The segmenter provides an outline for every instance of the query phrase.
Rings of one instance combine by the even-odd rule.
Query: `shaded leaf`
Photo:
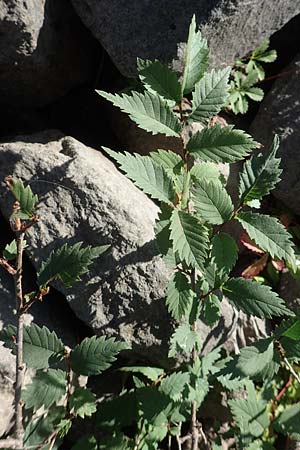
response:
[[[239,186],[240,198],[244,205],[255,199],[261,200],[263,196],[268,195],[280,180],[280,176],[282,172],[279,166],[280,162],[280,158],[276,158],[276,153],[279,147],[279,140],[278,136],[275,136],[271,150],[268,155],[255,155],[249,160],[245,162],[242,172],[240,174],[240,184]]]
[[[66,392],[66,374],[64,371],[57,369],[49,369],[46,371],[38,371],[33,379],[31,384],[25,386],[22,395],[25,405],[27,409],[33,408],[36,411],[43,406],[46,410],[52,405],[60,400]]]
[[[213,259],[219,271],[223,271],[229,274],[235,265],[238,258],[238,248],[236,243],[233,238],[229,235],[225,233],[218,233],[213,237],[212,242],[211,256]]]
[[[274,292],[269,287],[248,279],[240,278],[233,278],[228,280],[223,287],[224,294],[237,309],[242,311],[249,315],[252,315],[263,318],[270,318],[274,316],[281,316],[285,315],[289,316],[293,315],[293,312],[289,310],[282,299]]]
[[[96,404],[96,396],[92,393],[90,389],[86,388],[79,388],[81,387],[75,389],[74,393],[70,396],[69,401],[70,410],[74,409],[74,414],[82,418],[86,417],[86,416],[90,417],[94,413],[95,413],[97,409]]]
[[[177,328],[172,336],[170,344],[169,357],[174,357],[178,353],[185,353],[189,354],[195,346],[200,350],[201,348],[201,341],[199,335],[194,331],[191,328],[188,324],[182,324]]]
[[[5,248],[3,252],[3,257],[8,261],[16,259],[17,255],[17,243],[15,239],[11,242],[12,243],[6,245]],[[23,240],[22,245],[22,246],[24,250],[27,246],[27,244],[26,240]]]
[[[143,375],[151,381],[156,382],[160,376],[164,373],[164,370],[160,368],[156,367],[146,366],[129,366],[127,367],[123,367],[119,369],[120,371],[134,373],[138,373]]]
[[[158,61],[148,61],[150,60],[143,61],[139,60],[139,76],[142,82],[145,86],[148,91],[152,94],[157,94],[164,99],[172,102],[172,104],[178,103],[181,99],[181,86],[179,82],[175,73],[166,65]]]

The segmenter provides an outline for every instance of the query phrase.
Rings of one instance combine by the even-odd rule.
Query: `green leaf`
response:
[[[152,152],[151,151],[149,155],[154,162],[158,165],[163,167],[167,173],[173,177],[176,175],[179,175],[184,164],[182,159],[180,155],[170,150],[165,150],[159,149],[156,151]]]
[[[54,331],[51,332],[45,327],[40,328],[37,324],[32,324],[29,326],[25,326],[24,329],[23,347],[24,353],[24,361],[30,368],[41,369],[49,367],[49,361],[55,362],[56,359],[60,360],[60,356],[64,351],[64,346],[61,340],[57,336]],[[16,350],[16,327],[9,325],[0,332],[0,339],[4,341],[6,346],[12,349],[15,354]]]
[[[137,421],[138,415],[136,401],[136,391],[124,392],[124,391],[116,397],[101,402],[101,406],[98,410],[97,415],[97,425],[103,429],[116,430],[132,424],[132,423]]]
[[[15,239],[9,244],[7,244],[3,252],[3,257],[8,261],[16,259],[17,255],[17,243]],[[24,250],[27,246],[27,244],[26,240],[23,240],[22,245],[22,246]]]
[[[29,216],[29,217],[33,215],[35,207],[36,204],[38,200],[38,196],[33,194],[31,189],[30,186],[24,187],[22,180],[17,179],[19,180],[12,180],[12,185],[11,190],[13,194],[16,199],[20,204],[21,213],[22,212]]]
[[[70,363],[72,370],[78,374],[85,375],[96,375],[107,369],[116,359],[117,354],[122,350],[129,348],[128,345],[122,342],[116,342],[114,338],[109,338],[107,339],[103,336],[100,337],[94,336],[90,338],[86,338],[78,345],[75,348],[70,355]]]
[[[208,326],[212,326],[218,322],[221,316],[221,304],[219,299],[216,295],[212,294],[211,294],[205,299],[203,309],[203,320]]]
[[[62,281],[66,286],[70,286],[75,282],[81,280],[80,276],[87,272],[88,272],[88,267],[92,262],[96,258],[106,251],[109,247],[109,245],[95,247],[87,246],[82,248],[82,242],[79,242],[73,245],[65,244],[61,247],[51,252],[51,253],[47,260],[43,262],[39,271],[38,272],[38,281],[40,286],[44,286],[56,279]]]
[[[94,435],[85,435],[78,440],[74,446],[72,446],[71,450],[97,450],[98,448],[97,441]]]
[[[171,220],[173,209],[168,206],[163,204],[161,207],[161,211],[155,224],[155,241],[159,251],[161,254],[165,263],[172,268],[176,267],[176,258],[173,252],[172,243],[170,236],[170,232]]]
[[[196,217],[192,216],[184,211],[180,211],[176,209],[173,212],[171,220],[171,234],[170,236],[173,242],[173,246],[174,252],[178,252],[180,259],[185,261],[187,265],[191,265],[193,267],[203,268],[203,264],[207,256],[208,246],[208,231],[206,227],[199,223]]]
[[[254,379],[261,379],[264,381],[267,379],[272,379],[274,375],[280,369],[280,360],[277,353],[274,353],[274,343],[272,339],[268,338],[268,339],[259,340],[250,346],[243,347],[238,355],[236,367],[244,376]]]
[[[181,396],[182,393],[186,385],[189,381],[189,374],[186,372],[175,372],[170,375],[162,380],[161,385],[160,383],[159,391],[163,393],[169,397],[173,400],[176,401],[180,400]]]
[[[255,389],[253,394],[249,392],[247,399],[241,399],[229,400],[228,402],[234,418],[241,432],[241,436],[246,436],[250,435],[254,437],[258,437],[262,435],[269,424],[269,418],[266,409],[266,405],[262,400],[258,400],[255,395]]]
[[[216,265],[219,272],[223,271],[228,274],[229,274],[235,265],[238,258],[238,248],[236,243],[233,238],[229,235],[225,233],[218,233],[213,237],[212,242],[211,256],[213,260]]]
[[[215,366],[215,363],[220,359],[221,347],[216,347],[216,348],[206,355],[201,359],[201,368],[202,376],[206,378],[209,374],[213,374],[217,372],[218,372],[219,369]]]
[[[291,439],[298,440],[300,439],[300,404],[299,403],[287,406],[279,415],[274,421],[273,424],[275,430],[285,435],[290,435]]]
[[[167,293],[166,303],[169,311],[172,316],[175,320],[179,321],[188,314],[191,308],[192,302],[195,295],[185,274],[179,272],[175,272],[172,277],[169,283]]]
[[[196,183],[193,192],[193,197],[192,197],[196,213],[205,221],[214,224],[219,225],[227,221],[231,218],[234,208],[231,199],[226,190],[222,187],[221,183],[212,181],[201,180]]]
[[[134,373],[138,373],[143,375],[151,381],[156,382],[160,376],[164,373],[164,370],[160,368],[156,367],[144,366],[130,366],[128,367],[123,367],[119,369],[120,371]]]
[[[202,130],[197,132],[189,141],[187,145],[187,151],[195,157],[199,158],[204,161],[220,162],[224,163],[228,162],[230,163],[244,159],[258,144],[252,139],[252,137],[241,130],[236,130],[230,125],[223,128],[218,124],[211,127],[207,127]]]
[[[219,170],[217,165],[214,163],[204,162],[200,162],[202,163],[198,163],[194,164],[190,171],[190,173],[191,177],[194,182],[202,181],[204,179],[207,181],[221,182],[222,175],[221,174]]]
[[[163,64],[159,61],[139,60],[139,76],[142,82],[145,86],[148,91],[152,94],[157,94],[165,100],[170,101],[173,105],[177,103],[181,100],[181,86],[178,80],[176,75],[167,65]]]
[[[193,349],[195,345],[200,352],[201,346],[201,341],[199,335],[193,330],[191,328],[188,324],[181,324],[176,330],[172,336],[170,344],[169,357],[174,357],[178,353],[184,353],[189,354]]]
[[[205,121],[214,115],[218,114],[221,109],[225,104],[228,97],[228,92],[229,88],[228,81],[231,69],[228,67],[221,70],[213,70],[209,73],[206,73],[195,86],[195,89],[193,93],[192,104],[192,112],[189,117],[189,120],[194,121]]]
[[[22,395],[25,405],[27,409],[33,408],[36,411],[43,406],[46,410],[55,403],[56,403],[66,394],[66,373],[59,369],[49,369],[46,371],[38,371],[33,379],[32,383],[25,386]]]
[[[294,319],[294,323],[291,324],[282,334],[282,336],[284,336],[290,339],[295,340],[299,340],[300,338],[300,320],[298,319]]]
[[[208,66],[208,56],[209,52],[206,39],[203,38],[200,31],[196,31],[196,23],[195,16],[194,14],[190,25],[187,45],[185,55],[185,64],[182,83],[182,91],[184,95],[192,91],[195,85],[201,78],[206,70]]]
[[[97,409],[96,404],[96,396],[92,393],[90,389],[80,387],[75,389],[74,393],[70,396],[69,401],[70,410],[74,410],[74,414],[82,418],[89,416],[89,417],[94,413],[95,413]]]
[[[147,92],[141,93],[133,91],[131,96],[124,94],[121,96],[117,94],[114,95],[103,91],[95,91],[100,95],[118,107],[124,112],[128,114],[133,121],[141,128],[153,134],[161,133],[170,136],[179,137],[181,126],[179,121],[166,102],[160,96]]]
[[[254,156],[244,164],[243,170],[240,174],[240,182],[239,189],[241,201],[246,204],[256,199],[261,200],[263,196],[269,194],[270,192],[280,180],[280,175],[282,171],[279,166],[280,162],[280,158],[276,158],[276,153],[279,147],[279,139],[277,134],[274,139],[272,148],[268,155],[261,155],[261,154]]]
[[[155,425],[162,425],[167,422],[167,418],[166,414],[172,409],[173,404],[168,396],[161,392],[155,387],[151,387],[147,386],[139,389],[136,391],[136,395],[138,403],[138,407],[141,417],[148,422]]]
[[[255,101],[259,102],[263,100],[264,96],[264,92],[262,89],[255,87],[248,87],[244,92],[248,97],[254,101]]]
[[[171,205],[175,198],[175,192],[173,182],[171,177],[161,164],[156,163],[153,159],[148,156],[143,156],[136,154],[130,154],[127,152],[123,154],[104,148],[107,153],[119,163],[121,168],[134,183],[147,194],[154,198]]]
[[[257,213],[247,212],[240,212],[237,217],[238,220],[249,236],[257,245],[261,249],[270,254],[272,258],[284,259],[293,266],[295,257],[293,248],[292,247],[291,236],[282,224],[275,218]]]
[[[41,447],[45,450],[50,450],[50,444],[51,446],[51,450],[57,450],[61,442],[58,438],[53,447],[50,443],[47,445],[45,443],[52,434],[54,430],[54,426],[52,418],[48,416],[42,416],[35,420],[30,420],[25,430],[25,434],[24,439],[25,448],[37,448]]]
[[[270,318],[274,316],[281,316],[285,315],[290,316],[294,314],[289,310],[282,299],[278,297],[277,293],[273,292],[269,286],[263,285],[249,279],[239,278],[233,278],[228,280],[223,287],[224,294],[237,309],[242,311],[249,315],[253,315],[262,318]]]

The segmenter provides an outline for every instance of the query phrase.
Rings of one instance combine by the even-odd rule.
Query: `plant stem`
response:
[[[23,423],[23,403],[21,397],[22,388],[24,379],[24,374],[25,366],[23,360],[23,337],[24,325],[23,300],[22,281],[23,259],[23,248],[24,232],[18,232],[17,237],[17,260],[16,273],[14,278],[15,280],[15,292],[17,315],[17,340],[16,344],[17,348],[16,361],[16,374],[15,397],[15,439],[22,444],[21,448],[23,449],[23,438],[24,434]]]

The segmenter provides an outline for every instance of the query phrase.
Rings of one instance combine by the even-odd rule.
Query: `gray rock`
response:
[[[180,1],[168,0],[137,0],[129,2],[125,0],[72,0],[74,6],[83,22],[101,43],[107,51],[118,68],[125,76],[133,76],[136,72],[136,57],[156,59],[166,62],[171,62],[176,55],[177,43],[186,42],[189,23],[194,12],[204,36],[208,39],[211,50],[211,60],[213,65],[231,64],[236,58],[244,55],[259,45],[264,39],[269,37],[300,12],[300,0],[199,0],[195,1],[187,0]]]
[[[271,90],[264,100],[254,121],[251,126],[250,131],[255,138],[266,146],[269,146],[275,133],[279,134],[281,141],[279,155],[281,158],[281,166],[283,170],[281,177],[282,180],[273,192],[274,196],[283,202],[292,210],[296,213],[300,215],[300,205],[299,201],[300,185],[300,155],[299,151],[300,143],[300,53],[294,60],[291,65],[284,70],[288,75],[278,79],[274,84]]]
[[[80,241],[94,246],[110,243],[112,248],[92,265],[90,272],[70,289],[58,288],[63,292],[75,314],[97,333],[120,338],[130,342],[138,355],[156,363],[165,363],[169,339],[174,327],[164,303],[165,290],[170,273],[156,253],[153,226],[158,210],[157,206],[120,173],[111,162],[99,152],[85,146],[74,139],[55,131],[50,131],[39,134],[17,138],[12,142],[0,144],[0,176],[2,180],[8,173],[23,179],[40,195],[41,201],[39,208],[40,222],[28,232],[29,255],[36,267],[49,255],[50,251],[66,242],[72,243]],[[198,324],[207,351],[219,344],[226,343],[227,338],[237,329],[251,328],[251,323],[245,318],[238,321],[232,308],[224,302],[223,308],[225,316],[219,327],[212,330]],[[0,194],[2,212],[8,217],[11,199],[3,188]],[[226,347],[233,349],[232,339]]]
[[[83,27],[69,2],[58,0],[49,1],[45,0],[1,0],[0,5],[0,27],[1,31],[0,50],[0,95],[1,103],[13,106],[41,106],[58,99],[73,88],[90,80],[93,72],[94,56],[94,42],[87,30]]]

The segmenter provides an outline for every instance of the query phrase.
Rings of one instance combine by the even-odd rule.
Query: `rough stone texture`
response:
[[[299,151],[300,141],[300,53],[283,72],[289,72],[288,76],[284,76],[276,81],[271,90],[264,100],[255,119],[250,128],[250,132],[258,141],[262,142],[265,146],[269,146],[275,133],[279,134],[281,141],[279,155],[281,158],[281,166],[283,170],[281,177],[282,180],[276,189],[272,192],[274,196],[285,203],[287,207],[294,211],[295,213],[300,214],[299,192],[300,192],[300,155]]]
[[[111,249],[94,263],[89,273],[71,289],[66,290],[60,286],[74,312],[97,333],[120,338],[132,343],[133,349],[141,356],[156,362],[163,363],[167,353],[167,345],[173,326],[164,304],[164,298],[169,272],[162,261],[157,255],[153,241],[153,224],[158,211],[158,207],[120,173],[111,162],[99,152],[85,146],[74,139],[55,131],[49,131],[39,134],[16,138],[13,142],[0,144],[0,177],[10,174],[25,179],[41,197],[39,212],[41,219],[38,225],[32,228],[28,237],[31,258],[36,266],[55,248],[66,242],[73,243],[79,241],[92,245],[111,244]],[[228,335],[233,336],[236,328],[252,329],[251,321],[243,316],[238,321],[230,305],[224,302],[223,307],[224,318],[218,327],[212,331],[200,323],[199,329],[207,351],[227,340]],[[2,189],[0,197],[2,211],[7,217],[9,201],[7,192]],[[226,345],[232,350],[232,340]]]
[[[300,13],[300,0],[199,0],[195,1],[187,0],[176,1],[172,0],[137,0],[130,2],[126,0],[72,0],[74,6],[83,22],[103,45],[120,71],[127,76],[135,75],[137,57],[161,60],[165,62],[171,62],[176,55],[177,43],[186,42],[189,23],[194,12],[203,32],[208,39],[211,50],[211,60],[213,65],[231,64],[237,56],[244,55],[257,46],[264,39],[270,36],[296,15]]]
[[[0,28],[1,32],[0,47],[0,102],[11,106],[41,106],[57,99],[73,88],[91,79],[94,62],[94,41],[87,31],[82,25],[69,2],[65,0],[1,0],[0,5]]]

